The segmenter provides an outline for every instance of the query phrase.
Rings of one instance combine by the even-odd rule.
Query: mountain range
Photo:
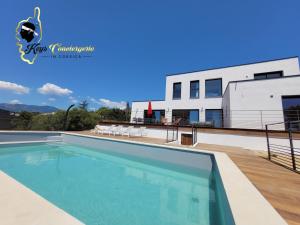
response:
[[[59,110],[58,108],[51,106],[44,106],[34,105],[18,104],[4,103],[0,103],[0,109],[1,109],[13,112],[19,112],[24,111],[31,112],[48,113],[55,112]]]

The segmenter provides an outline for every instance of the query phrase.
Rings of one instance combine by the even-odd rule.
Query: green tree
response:
[[[51,126],[50,121],[52,115],[46,115],[38,114],[40,115],[36,115],[32,117],[32,122],[31,129],[34,130],[51,130]]]
[[[100,108],[95,112],[99,115],[99,119],[101,120],[110,119],[111,115],[110,117],[111,113],[111,109],[110,109],[106,107],[102,107]]]
[[[125,113],[126,117],[126,121],[130,121],[131,108],[128,101],[126,104]]]
[[[78,107],[80,108],[78,109],[86,110],[87,112],[88,106],[89,104],[87,100],[84,100],[80,102]]]
[[[98,121],[98,116],[97,114],[93,112],[89,112],[83,109],[78,108],[74,108],[76,109],[71,110],[69,114],[67,129],[68,130],[72,130],[76,131],[81,130],[85,130],[94,128]]]
[[[63,122],[65,115],[65,111],[61,111],[63,110],[50,114],[41,114],[33,116],[32,120],[32,124],[31,129],[34,130],[47,130],[52,131],[63,130]]]
[[[20,130],[42,130],[55,131],[59,131],[63,130],[63,128],[65,117],[65,111],[58,111],[51,114],[44,114],[25,112],[21,112],[18,117],[15,117],[11,122],[14,128]],[[89,129],[94,128],[99,120],[99,115],[95,112],[89,112],[84,109],[76,108],[71,110],[68,117],[67,126],[67,130],[85,130]]]
[[[32,118],[35,113],[28,112],[24,111],[23,111],[19,113],[19,116],[16,116],[11,122],[11,123],[14,128],[14,129],[21,130],[30,130],[31,128],[32,122]]]
[[[102,121],[108,120],[109,121],[128,121],[128,112],[125,110],[120,109],[116,108],[112,108],[102,107],[95,112],[99,115],[99,119]]]

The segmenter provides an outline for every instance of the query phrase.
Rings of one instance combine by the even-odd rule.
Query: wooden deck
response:
[[[193,149],[202,149],[227,153],[232,160],[248,178],[279,213],[290,225],[300,225],[300,175],[273,163],[267,160],[266,159],[266,154],[262,152],[253,151],[235,147],[230,147],[217,145],[199,144]],[[139,141],[147,143],[165,144],[165,139],[160,139],[141,137],[131,137],[109,136],[111,138]],[[75,133],[91,135],[90,131],[83,131]],[[92,134],[96,136],[102,136],[100,135]],[[108,135],[104,136],[108,137]]]
[[[232,160],[264,196],[280,214],[290,225],[300,225],[300,174],[298,174],[282,167],[267,160],[267,155],[263,153],[232,147],[219,146],[215,145],[199,144],[196,148],[223,152],[227,153]]]

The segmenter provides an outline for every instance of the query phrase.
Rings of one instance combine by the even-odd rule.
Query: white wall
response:
[[[189,73],[169,76],[166,77],[166,86],[165,101],[152,101],[152,109],[165,109],[168,121],[171,121],[172,117],[172,109],[198,109],[199,113],[200,121],[205,122],[205,109],[222,109],[222,97],[216,98],[205,98],[205,80],[210,79],[222,78],[222,93],[224,93],[227,85],[230,81],[245,80],[252,80],[255,73],[269,72],[274,71],[283,71],[285,77],[286,76],[300,74],[298,58],[292,58],[273,61],[237,66]],[[134,117],[139,117],[143,118],[143,110],[147,109],[148,105],[148,102],[132,102],[132,112],[131,119]],[[194,80],[199,80],[200,86],[200,99],[190,99],[190,81]],[[181,100],[172,100],[173,86],[175,82],[182,82],[181,91]]]
[[[46,141],[52,138],[56,138],[51,140],[55,140],[60,134],[59,132],[43,131],[0,131],[0,143],[3,142],[7,142],[26,141]]]
[[[224,95],[223,96],[222,102],[223,116],[223,126],[226,128],[231,128],[231,123],[230,106],[230,88],[227,88],[225,91]]]
[[[230,109],[231,127],[259,129],[264,128],[265,124],[280,122],[284,122],[282,100],[282,96],[300,95],[300,76],[295,77],[290,77],[282,79],[278,79],[260,80],[248,82],[238,82],[230,83],[228,88],[230,97],[230,106],[228,110]],[[283,129],[283,126],[278,126],[277,129]],[[223,101],[226,101],[225,97]],[[248,110],[250,111],[243,111]]]
[[[247,80],[254,79],[254,74],[258,73],[276,71],[283,71],[284,76],[293,75],[299,74],[299,65],[298,58],[292,58],[288,59],[267,62],[240,66],[217,69],[210,70],[176,75],[166,77],[166,93],[165,97],[166,101],[166,107],[170,109],[200,109],[200,121],[205,121],[205,109],[222,109],[222,98],[205,98],[205,80],[209,79],[213,79],[222,78],[222,92],[224,93],[227,84],[231,81],[243,80]],[[190,81],[194,80],[200,80],[200,99],[190,99]],[[182,83],[181,91],[181,100],[172,100],[173,87],[173,83],[180,82]],[[300,89],[299,92],[300,95]]]
[[[267,145],[266,138],[262,136],[250,136],[227,134],[214,134],[210,133],[198,132],[197,139],[198,143],[213,144],[218,145],[238,147],[252,150],[256,150],[267,151]],[[163,139],[166,140],[167,135],[167,131],[162,129],[148,128],[146,134],[147,137]],[[270,143],[280,145],[289,146],[289,141],[285,137],[284,139],[280,138],[270,138]],[[178,136],[178,143],[181,143],[181,133],[192,133],[184,131],[179,131]],[[294,140],[294,147],[300,148],[300,140]]]

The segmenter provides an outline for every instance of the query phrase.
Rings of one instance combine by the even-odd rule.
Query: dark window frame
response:
[[[211,79],[206,79],[205,82],[205,98],[219,98],[223,96],[223,82],[222,78],[215,78]],[[208,81],[212,81],[214,80],[221,80],[221,92],[219,96],[207,96],[206,90],[207,92],[207,87],[206,82]]]
[[[198,109],[172,109],[171,113],[172,111],[172,121],[174,116],[174,111],[188,111],[190,114],[190,111],[197,111],[198,115],[197,118],[197,122],[195,123],[199,123],[200,121],[200,110]],[[187,121],[181,121],[181,125],[185,125],[185,122]],[[190,122],[189,124],[191,124]]]
[[[190,99],[199,99],[200,97],[200,81],[198,80],[193,80],[191,81],[190,82]],[[195,83],[198,82],[198,88],[197,93],[198,91],[198,97],[196,97],[192,96],[192,90],[196,90],[197,89],[192,89],[192,83]]]
[[[280,71],[273,71],[269,72],[257,73],[254,74],[254,78],[252,79],[257,80],[273,79],[274,79],[283,77],[284,75],[283,71],[282,70]],[[279,72],[280,76],[278,77],[267,77],[275,74],[278,74]],[[263,78],[258,78],[258,77],[262,77]]]
[[[160,113],[162,117],[162,113],[164,118],[166,117],[166,110],[164,109],[153,109],[152,112],[152,116],[150,117],[147,116],[147,111],[149,110],[145,109],[144,112],[144,121],[148,120],[149,121],[155,121],[156,124],[157,118],[155,118],[155,112],[157,111],[161,112]],[[160,124],[162,121],[159,121]]]
[[[222,114],[221,121],[221,127],[219,128],[223,128],[224,126],[224,111],[221,107],[221,109],[214,109],[208,108],[206,109],[205,110],[205,121],[207,121],[207,111],[210,110],[217,110],[221,111],[221,116]]]
[[[173,83],[172,98],[174,100],[180,100],[181,98],[182,86],[182,82],[175,82]],[[178,85],[176,84],[180,84],[180,97],[174,97],[174,92],[175,94],[174,89],[175,91],[175,85]]]
[[[299,121],[300,117],[300,108],[296,108],[294,107],[296,107],[300,106],[300,100],[300,95],[282,95],[281,97],[283,114],[285,125],[285,129],[287,130],[291,129],[296,131],[300,131],[300,123],[290,123],[288,122],[295,121]],[[297,99],[299,102],[295,105],[290,105],[287,109],[285,101],[289,100],[293,100],[291,99]],[[296,109],[291,109],[292,106]]]

